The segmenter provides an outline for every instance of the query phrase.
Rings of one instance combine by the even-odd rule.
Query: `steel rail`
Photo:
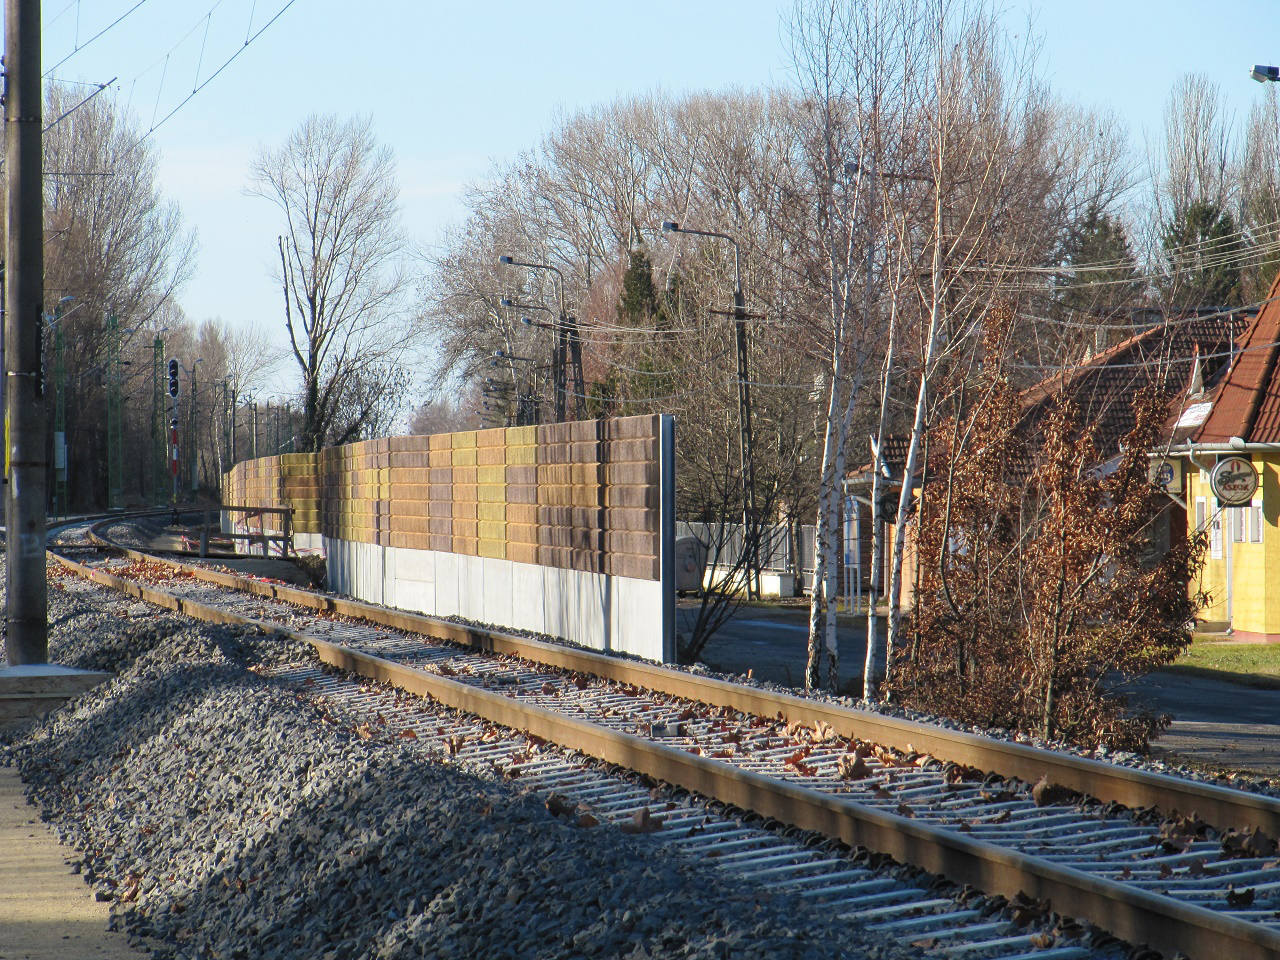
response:
[[[768,717],[778,716],[813,727],[824,722],[837,734],[909,752],[914,751],[1032,783],[1042,778],[1095,798],[1135,808],[1153,807],[1168,815],[1194,815],[1219,829],[1260,830],[1269,837],[1280,838],[1280,799],[1211,784],[1102,762],[1067,753],[1036,748],[803,697],[743,685],[595,652],[396,610],[285,585],[253,580],[117,546],[99,532],[119,518],[96,523],[90,530],[90,539],[138,559],[158,561],[194,577],[259,596],[457,643],[482,651],[516,656],[536,663],[642,687],[693,701]]]
[[[1094,922],[1121,938],[1171,954],[1179,951],[1198,960],[1225,955],[1237,960],[1280,959],[1280,931],[1070,868],[832,795],[733,767],[725,763],[584,721],[307,635],[275,623],[234,614],[53,555],[59,564],[97,583],[153,604],[210,622],[250,626],[311,644],[325,663],[437,700],[445,705],[628,768],[662,781],[807,829],[875,850],[955,881],[1012,898],[1020,893],[1051,901],[1054,911]]]

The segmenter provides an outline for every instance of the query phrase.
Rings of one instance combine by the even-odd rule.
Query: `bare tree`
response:
[[[415,329],[400,313],[407,284],[400,260],[403,247],[394,161],[390,150],[376,142],[369,117],[341,121],[332,115],[311,115],[277,150],[263,149],[253,163],[247,193],[273,201],[284,215],[285,233],[279,238],[280,280],[285,296],[285,321],[293,357],[301,377],[302,448],[312,450],[357,438],[373,419],[388,378],[397,375],[401,355],[413,340]]]
[[[105,502],[108,430],[118,429],[127,449],[144,449],[150,426],[142,411],[150,412],[150,363],[114,364],[116,346],[125,359],[151,343],[151,330],[180,315],[172,297],[191,274],[196,248],[194,235],[184,227],[176,204],[165,200],[158,186],[158,155],[153,141],[143,138],[132,117],[106,92],[84,102],[83,94],[56,83],[48,86],[45,115],[52,120],[43,140],[45,179],[45,301],[56,320],[47,331],[45,365],[53,380],[55,413],[50,430],[65,429],[68,451],[67,488],[71,502],[86,506]],[[154,482],[145,457],[123,457],[121,479],[132,497]],[[118,389],[124,400],[120,422],[109,424],[107,395]]]

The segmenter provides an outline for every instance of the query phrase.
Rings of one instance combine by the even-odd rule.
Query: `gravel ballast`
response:
[[[113,905],[114,921],[161,957],[399,958],[686,957],[799,958],[904,956],[914,954],[824,915],[819,907],[728,878],[712,867],[677,856],[656,837],[632,837],[608,827],[583,829],[548,812],[540,795],[441,758],[413,740],[363,739],[309,696],[255,673],[253,668],[308,657],[303,645],[150,610],[68,577],[59,579],[66,589],[50,589],[51,659],[64,664],[118,672],[117,678],[57,712],[0,751],[0,761],[17,764],[35,802],[78,858],[76,867]]]

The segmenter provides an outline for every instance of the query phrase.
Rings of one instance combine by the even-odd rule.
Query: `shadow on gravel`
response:
[[[155,923],[134,915],[131,933],[166,934],[189,948],[209,943],[223,956],[321,957],[331,960],[360,957],[540,958],[550,956],[698,956],[819,957],[844,955],[849,943],[801,931],[814,922],[786,898],[773,898],[748,884],[730,885],[711,870],[656,850],[652,844],[605,828],[581,829],[549,816],[539,799],[465,773],[433,765],[390,744],[368,748],[362,766],[259,832],[247,826],[250,847],[231,858],[194,889],[162,894],[148,906]],[[245,825],[253,823],[255,811],[245,810]]]
[[[520,783],[488,779],[462,770],[415,740],[396,738],[383,725],[357,732],[319,703],[249,671],[253,663],[302,655],[286,641],[247,636],[232,628],[187,626],[167,635],[158,621],[103,630],[99,643],[80,634],[83,624],[68,618],[68,652],[83,662],[114,662],[121,676],[47,719],[12,749],[30,790],[65,841],[84,852],[84,875],[114,899],[115,923],[149,944],[157,957],[379,958],[697,957],[820,958],[865,954],[858,934],[797,901],[722,877],[713,866],[675,856],[648,837],[630,837],[607,827],[583,828],[550,814],[539,796],[522,792]]]

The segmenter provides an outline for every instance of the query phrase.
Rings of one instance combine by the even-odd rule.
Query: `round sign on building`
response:
[[[1251,461],[1243,457],[1231,456],[1218,461],[1210,475],[1210,485],[1214,495],[1221,506],[1244,506],[1250,503],[1259,486],[1258,475]]]

